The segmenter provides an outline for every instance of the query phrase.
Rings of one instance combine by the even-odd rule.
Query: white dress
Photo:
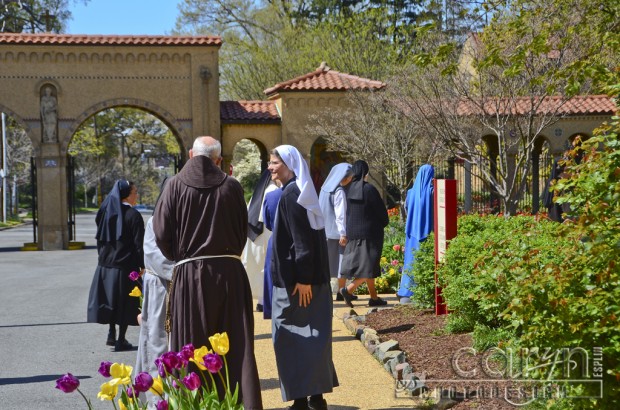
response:
[[[259,304],[263,304],[264,271],[265,259],[269,239],[272,234],[270,230],[263,228],[263,232],[253,241],[248,238],[244,249],[241,258],[249,279],[251,289],[253,298],[257,299]],[[259,217],[259,222],[264,222],[263,207],[264,198],[266,194],[279,188],[273,182],[265,189],[261,204],[261,209]]]

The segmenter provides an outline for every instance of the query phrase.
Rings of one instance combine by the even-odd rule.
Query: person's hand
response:
[[[142,322],[142,313],[139,313],[137,316],[137,321],[140,326],[141,326]]]
[[[310,284],[305,284],[297,283],[292,293],[293,296],[299,292],[299,306],[303,307],[307,307],[310,303],[312,298],[312,288]]]
[[[343,247],[347,245],[348,240],[346,235],[341,235],[339,241],[339,245]]]

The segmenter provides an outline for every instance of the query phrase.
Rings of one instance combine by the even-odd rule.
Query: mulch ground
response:
[[[491,378],[481,368],[481,355],[458,354],[460,349],[472,347],[471,334],[448,334],[444,330],[446,316],[436,316],[433,310],[419,310],[411,306],[399,305],[392,309],[383,309],[367,315],[365,325],[376,330],[382,342],[392,339],[398,341],[400,348],[406,355],[407,361],[413,368],[414,374],[425,376],[427,388],[435,388],[456,387],[456,391],[462,393],[466,387],[472,390],[478,389],[478,397],[466,398],[451,408],[456,410],[471,409],[500,410],[517,408],[503,399],[507,384],[499,381],[487,382],[483,381]],[[458,357],[458,367],[464,372],[476,370],[476,376],[461,377],[454,369],[453,360]],[[435,383],[431,380],[454,380],[454,382],[443,382]],[[467,382],[458,382],[464,378]]]

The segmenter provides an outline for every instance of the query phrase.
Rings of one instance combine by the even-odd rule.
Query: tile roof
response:
[[[222,123],[280,123],[281,119],[274,101],[220,101],[220,116]]]
[[[120,45],[128,45],[187,46],[200,46],[211,45],[220,46],[222,43],[221,37],[215,36],[170,36],[148,35],[96,35],[64,34],[40,33],[36,34],[14,33],[0,33],[0,44],[43,45],[90,45],[97,46]]]
[[[304,75],[278,84],[265,90],[264,93],[269,96],[277,93],[281,91],[338,91],[374,89],[375,90],[383,89],[387,84],[379,81],[371,80],[348,74],[338,72],[333,70],[323,62],[315,71]]]
[[[537,109],[538,113],[551,113],[556,111],[560,115],[613,115],[618,108],[610,97],[606,95],[586,95],[582,96],[576,96],[565,102],[561,96],[547,97]],[[537,101],[533,101],[528,97],[517,98],[516,102],[508,99],[503,100],[491,99],[485,102],[485,110],[487,115],[495,115],[500,109],[503,115],[510,112],[517,115],[523,115],[531,111],[533,103],[537,105]],[[462,101],[458,107],[458,115],[476,115],[481,113],[480,108],[469,101]]]

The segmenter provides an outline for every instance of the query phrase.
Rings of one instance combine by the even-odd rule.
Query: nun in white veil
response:
[[[295,147],[283,144],[272,151],[269,169],[273,178],[281,182],[283,191],[278,206],[273,234],[271,269],[273,284],[272,317],[272,335],[283,401],[295,400],[291,409],[328,409],[323,394],[331,392],[338,382],[332,359],[332,303],[326,241],[323,216],[306,161]]]

